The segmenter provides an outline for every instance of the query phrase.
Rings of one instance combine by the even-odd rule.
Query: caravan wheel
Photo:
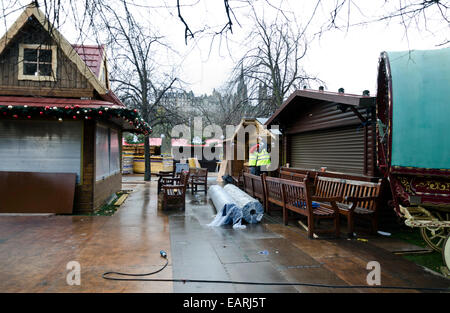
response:
[[[442,254],[444,262],[444,263],[450,271],[450,234],[445,241],[443,247]]]

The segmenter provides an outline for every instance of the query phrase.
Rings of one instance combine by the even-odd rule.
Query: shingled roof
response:
[[[105,47],[104,45],[88,45],[72,44],[72,46],[81,58],[98,78],[100,74],[101,65],[104,59]]]

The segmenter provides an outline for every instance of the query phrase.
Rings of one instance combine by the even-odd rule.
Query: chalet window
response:
[[[35,80],[54,81],[56,80],[57,52],[56,46],[51,46],[32,44],[19,44],[18,77],[19,80]]]
[[[96,149],[95,147],[96,155],[96,181],[104,179],[108,177],[116,174],[120,172],[120,158],[119,135],[118,131],[114,129],[98,124],[97,123],[96,132]]]

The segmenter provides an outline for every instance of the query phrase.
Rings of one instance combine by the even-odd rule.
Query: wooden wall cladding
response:
[[[27,172],[6,172],[0,172],[0,213],[48,213],[71,214],[73,210],[76,175],[75,173],[49,173]]]
[[[38,22],[34,18],[27,22],[0,56],[0,80],[1,92],[3,95],[40,96],[77,97],[94,97],[93,88],[85,77],[79,71],[76,66],[63,52],[59,47],[57,50],[57,58],[56,81],[49,81],[19,80],[18,75],[19,65],[18,67],[19,44],[33,44],[56,45],[56,43]]]

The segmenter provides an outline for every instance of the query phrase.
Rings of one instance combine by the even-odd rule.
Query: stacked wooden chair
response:
[[[203,191],[207,194],[207,185],[208,173],[208,169],[204,168],[191,168],[190,170],[189,168],[190,178],[189,183],[191,190],[192,194],[194,194],[194,192]],[[203,186],[203,190],[198,190],[198,186]]]

